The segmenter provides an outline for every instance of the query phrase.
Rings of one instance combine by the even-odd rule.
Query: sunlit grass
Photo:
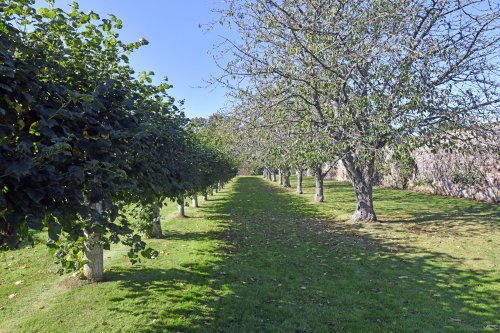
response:
[[[160,251],[159,259],[145,261],[137,267],[129,266],[124,248],[118,247],[105,253],[106,282],[93,285],[82,284],[67,276],[60,277],[52,273],[52,261],[43,244],[0,255],[0,332],[351,332],[456,332],[495,331],[500,327],[499,206],[386,189],[375,189],[376,210],[382,224],[352,223],[348,221],[354,208],[354,196],[350,184],[326,182],[325,203],[314,203],[312,178],[305,178],[305,194],[299,195],[257,177],[239,177],[199,209],[187,208],[188,219],[175,219],[175,205],[171,204],[163,210],[165,239],[150,241],[150,245]]]

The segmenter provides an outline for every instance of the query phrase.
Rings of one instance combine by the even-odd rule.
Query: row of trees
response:
[[[222,44],[220,62],[225,62],[225,74],[215,79],[230,89],[235,101],[231,116],[237,132],[245,132],[246,138],[241,139],[251,149],[250,160],[269,171],[276,169],[285,173],[292,166],[301,171],[306,167],[316,169],[317,187],[321,188],[323,174],[320,166],[326,162],[342,161],[353,184],[357,203],[353,218],[357,221],[376,221],[372,195],[377,154],[383,150],[404,151],[422,145],[450,148],[464,147],[478,136],[488,137],[487,142],[500,142],[497,131],[489,125],[498,121],[500,101],[500,3],[479,0],[410,0],[383,1],[313,0],[226,0],[227,7],[221,11],[220,22],[237,31],[239,36]],[[322,193],[318,189],[317,199],[322,201]]]
[[[55,7],[53,1],[48,1],[49,7],[34,9],[34,0],[2,1],[0,8],[0,249],[14,248],[31,239],[32,230],[47,229],[48,243],[65,269],[82,269],[88,279],[96,281],[103,279],[103,251],[113,243],[122,242],[130,247],[129,257],[135,262],[139,256],[154,257],[157,252],[148,248],[129,221],[127,208],[140,206],[147,212],[143,230],[150,235],[160,236],[158,213],[166,198],[178,200],[188,195],[194,195],[231,178],[236,173],[232,161],[198,135],[168,92],[170,86],[166,81],[158,85],[152,84],[152,72],[136,75],[128,63],[128,55],[148,42],[144,39],[131,43],[120,42],[118,32],[123,23],[113,15],[103,19],[95,12],[83,13],[74,2],[68,12]]]

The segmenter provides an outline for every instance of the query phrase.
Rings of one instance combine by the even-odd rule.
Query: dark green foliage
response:
[[[137,261],[137,252],[149,257],[155,255],[133,231],[123,211],[124,207],[132,203],[143,205],[161,202],[158,198],[175,197],[190,190],[197,189],[206,175],[202,175],[190,165],[204,159],[205,148],[196,143],[188,127],[188,121],[167,92],[171,86],[166,82],[156,86],[151,84],[153,73],[141,73],[137,79],[128,64],[127,54],[147,43],[143,38],[138,42],[125,44],[118,40],[121,21],[112,15],[107,19],[101,19],[96,13],[82,13],[74,2],[70,13],[53,7],[34,10],[32,0],[3,2],[0,6],[0,187],[0,248],[15,248],[23,240],[29,240],[29,229],[47,229],[51,247],[66,268],[78,268],[78,255],[85,232],[101,234],[105,249],[112,243],[122,242],[131,247],[130,258]]]

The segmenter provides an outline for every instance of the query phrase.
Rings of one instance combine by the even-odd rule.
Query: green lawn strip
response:
[[[234,247],[232,254],[220,267],[227,275],[221,282],[233,293],[216,303],[216,318],[208,331],[251,332],[329,332],[333,331],[366,332],[467,332],[492,328],[498,322],[498,270],[475,270],[464,267],[461,259],[442,252],[435,241],[428,247],[405,240],[404,224],[396,222],[365,226],[326,218],[335,201],[320,204],[312,203],[311,179],[306,182],[306,195],[298,196],[291,191],[281,190],[262,178],[238,178],[234,198],[218,208],[232,217],[232,236]],[[327,197],[348,201],[347,184],[328,184]],[[391,194],[391,202],[398,202],[398,192],[403,199],[409,192],[377,189],[377,194]],[[480,220],[478,224],[478,233],[485,226],[492,221]],[[337,210],[341,214],[353,214],[341,205]],[[490,211],[480,215],[493,215],[497,207],[489,205]],[[414,214],[411,210],[400,214],[407,216]],[[333,187],[341,186],[344,191],[335,191]],[[475,205],[468,201],[463,201],[465,206]],[[484,255],[485,248],[476,250]]]
[[[468,200],[422,194],[405,191],[375,187],[374,192],[374,205],[379,218],[384,223],[378,224],[359,224],[352,226],[373,232],[382,241],[393,239],[414,245],[419,244],[425,248],[436,248],[449,255],[459,257],[464,267],[491,270],[500,266],[500,252],[499,247],[495,245],[500,243],[500,205],[480,203]],[[354,196],[351,184],[338,182],[326,181],[325,186],[326,203],[315,204],[319,216],[329,219],[334,216],[336,220],[347,221],[354,210]],[[304,195],[311,204],[314,191],[312,177],[306,177],[304,181],[306,185]]]
[[[499,251],[500,235],[500,206],[470,201],[375,187],[375,206],[380,219],[386,222],[379,224],[355,224],[346,222],[354,208],[352,188],[349,183],[325,182],[326,202],[319,204],[312,201],[314,190],[313,179],[309,177],[305,180],[304,195],[300,196],[317,210],[312,215],[319,217],[326,230],[343,236],[348,235],[367,240],[373,245],[360,257],[358,246],[342,248],[347,251],[344,261],[359,260],[361,266],[367,266],[362,261],[369,258],[374,271],[367,275],[379,273],[378,281],[394,281],[385,286],[393,291],[399,288],[391,283],[401,286],[407,285],[407,290],[398,290],[396,294],[414,304],[417,312],[401,322],[409,322],[414,317],[436,327],[429,326],[427,331],[477,331],[497,329],[500,321],[499,299],[500,291]],[[426,331],[425,325],[405,326],[403,331]],[[429,306],[422,297],[430,291],[437,306]],[[290,190],[284,192],[289,196],[299,197]],[[328,216],[336,216],[339,220],[333,220]],[[389,325],[385,329],[390,330],[395,327]],[[447,311],[438,311],[439,307]],[[296,203],[289,206],[296,207]]]
[[[209,203],[201,202],[201,209],[187,208],[188,219],[179,219],[175,218],[177,205],[170,202],[162,211],[162,222],[166,238],[159,240],[149,240],[148,244],[161,252],[159,258],[154,260],[143,260],[141,265],[131,266],[126,255],[126,247],[118,245],[113,247],[111,251],[105,251],[105,283],[90,285],[80,282],[65,275],[61,277],[48,270],[58,268],[52,262],[52,258],[43,244],[7,253],[4,257],[0,256],[4,270],[9,274],[3,274],[0,280],[0,304],[3,308],[0,312],[0,332],[150,332],[157,325],[174,332],[202,324],[205,317],[209,316],[211,311],[200,299],[208,300],[216,296],[210,285],[209,276],[193,269],[202,269],[220,260],[215,252],[219,241],[208,236],[219,229],[217,219],[207,220],[202,218],[207,207],[226,196],[226,191],[210,198]],[[16,297],[12,299],[7,298],[11,293],[16,293]],[[14,284],[19,279],[23,279],[23,283],[19,285]]]
[[[361,224],[346,222],[354,209],[352,189],[349,184],[326,182],[325,194],[327,202],[320,204],[312,202],[313,183],[311,178],[305,177],[304,195],[298,195],[258,177],[238,177],[223,191],[197,209],[188,208],[186,220],[174,218],[176,205],[170,204],[162,213],[166,239],[149,241],[152,246],[160,251],[160,257],[132,268],[126,259],[124,247],[105,252],[106,282],[94,285],[82,285],[52,274],[36,275],[39,269],[46,269],[51,260],[41,245],[35,253],[28,248],[7,254],[8,281],[0,285],[1,304],[6,304],[0,312],[0,332],[353,332],[454,332],[495,331],[500,323],[499,309],[498,228],[499,206],[387,189],[375,189],[377,212],[384,224]],[[32,265],[26,268],[11,266],[29,255]],[[15,283],[22,272],[26,282],[17,287]],[[6,295],[16,291],[19,295],[11,301]]]
[[[60,277],[54,273],[58,269],[53,263],[53,258],[49,255],[46,247],[42,243],[35,246],[0,254],[0,266],[2,273],[0,277],[0,332],[3,332],[4,327],[10,320],[16,320],[21,317],[27,317],[35,313],[39,307],[43,307],[47,293],[54,281]]]

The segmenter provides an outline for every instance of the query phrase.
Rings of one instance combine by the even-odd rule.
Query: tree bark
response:
[[[101,239],[101,235],[97,233],[84,231],[84,234],[86,238],[84,242],[84,259],[88,261],[83,268],[83,274],[85,278],[91,282],[99,282],[103,280],[103,247],[100,243]],[[102,202],[99,202],[91,205],[91,209],[95,211],[96,214],[101,215],[103,211]]]
[[[273,177],[271,173],[272,173],[271,170],[271,168],[266,168],[266,176],[267,180],[272,181],[273,179]]]
[[[85,278],[91,282],[99,282],[103,280],[103,248],[100,243],[100,235],[97,233],[90,233],[84,232],[86,239],[84,242],[84,259],[88,261],[83,268],[83,274]]]
[[[222,182],[218,182],[218,190],[219,192],[222,191],[223,187]]]
[[[296,193],[299,194],[303,194],[302,186],[303,176],[303,170],[299,168],[298,170],[297,168],[297,186]]]
[[[288,168],[286,171],[285,169],[283,173],[284,183],[284,187],[287,188],[291,188],[290,177],[290,171]]]
[[[210,189],[210,195],[213,196],[214,194],[214,190],[212,186]]]
[[[146,209],[151,209],[153,217],[151,221],[150,227],[148,231],[147,229],[146,236],[149,238],[159,239],[163,238],[162,230],[161,225],[161,217],[160,213],[161,209],[161,203],[158,205],[151,205]]]
[[[318,202],[324,202],[323,183],[323,176],[321,164],[315,167],[315,201]]]
[[[373,207],[372,184],[374,169],[374,158],[370,158],[361,162],[357,160],[355,153],[351,153],[344,156],[343,163],[352,181],[356,197],[356,209],[352,217],[352,221],[373,222],[378,221]]]
[[[198,208],[199,207],[198,202],[198,198],[196,194],[192,196],[192,205],[194,208]]]
[[[208,201],[208,192],[204,192],[203,195],[203,201]]]
[[[279,185],[282,186],[283,184],[283,173],[281,169],[278,170],[279,181]]]
[[[213,188],[215,193],[218,193],[218,186],[216,186],[218,185],[214,186],[214,188]]]
[[[180,218],[184,218],[185,216],[184,198],[181,196],[179,196],[177,200],[178,206],[178,217]]]
[[[276,170],[273,169],[272,176],[272,181],[275,182],[277,181],[276,174]]]

